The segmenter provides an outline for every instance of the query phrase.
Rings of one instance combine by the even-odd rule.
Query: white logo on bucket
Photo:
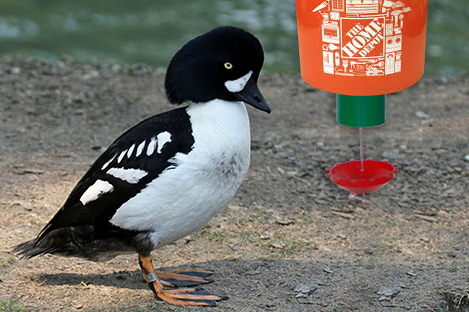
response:
[[[404,14],[411,11],[411,7],[406,7],[402,1],[380,0],[325,0],[312,11],[317,12],[323,16],[322,33],[323,67],[325,73],[329,74],[347,76],[383,76],[400,72],[402,67],[402,31],[404,24]]]

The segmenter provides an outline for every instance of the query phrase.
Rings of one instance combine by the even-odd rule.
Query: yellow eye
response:
[[[232,70],[233,66],[230,62],[226,62],[224,65],[225,68],[230,70],[231,68]]]

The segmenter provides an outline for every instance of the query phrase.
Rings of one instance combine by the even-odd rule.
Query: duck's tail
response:
[[[36,239],[34,239],[29,241],[22,243],[18,245],[13,248],[13,253],[21,257],[22,258],[26,258],[28,259],[37,256],[45,254],[53,253],[56,249],[56,248],[48,246],[46,246]]]

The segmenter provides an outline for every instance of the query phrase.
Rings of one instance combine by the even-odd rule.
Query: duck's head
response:
[[[187,102],[201,103],[217,99],[229,101],[242,101],[256,108],[270,113],[271,109],[263,97],[257,86],[257,82],[264,60],[264,55],[262,47],[258,39],[247,31],[234,27],[227,26],[214,29],[188,42],[177,52],[171,61],[166,74],[165,83],[166,94],[171,104],[180,104]]]

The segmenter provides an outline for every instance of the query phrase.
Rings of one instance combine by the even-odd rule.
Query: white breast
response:
[[[120,207],[112,218],[110,222],[122,228],[133,230],[149,230],[156,248],[163,246],[185,236],[206,224],[214,215],[220,209],[232,198],[246,174],[249,166],[250,156],[250,138],[249,119],[245,105],[241,102],[228,102],[220,100],[215,100],[205,103],[192,104],[186,109],[190,118],[195,142],[192,151],[188,154],[179,153],[171,160],[176,166],[166,170],[157,178],[148,184],[142,191]]]

